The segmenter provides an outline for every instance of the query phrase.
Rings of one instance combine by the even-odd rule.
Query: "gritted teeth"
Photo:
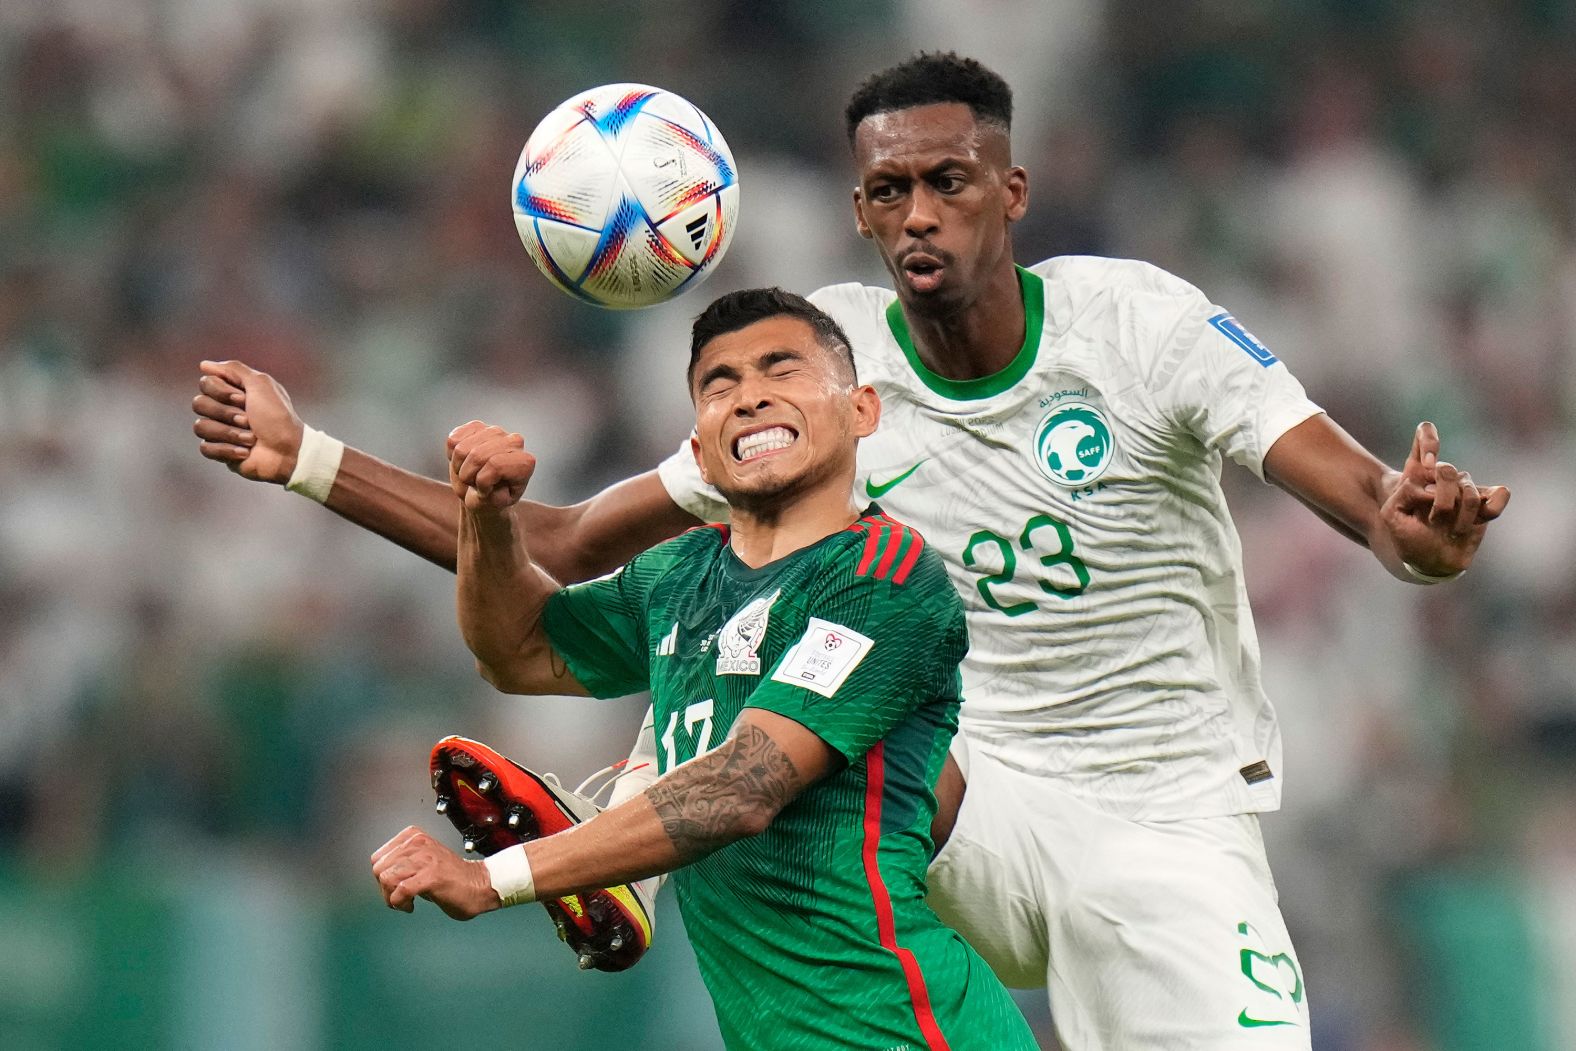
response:
[[[741,462],[762,454],[786,448],[796,440],[797,435],[791,429],[781,426],[775,426],[740,436],[734,443],[734,454],[736,459]]]

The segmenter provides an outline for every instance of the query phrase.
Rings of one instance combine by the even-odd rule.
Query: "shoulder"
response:
[[[629,577],[645,586],[649,586],[658,579],[680,568],[697,568],[716,556],[728,542],[731,527],[723,523],[712,523],[694,527],[635,556],[625,567]]]
[[[890,289],[866,285],[856,282],[847,282],[822,287],[813,291],[806,297],[819,308],[835,315],[839,312],[852,313],[862,315],[884,312],[888,304],[896,297]]]
[[[942,561],[918,530],[874,507],[845,531],[843,539],[830,557],[835,561],[844,585],[862,589],[876,589],[885,593],[906,592],[918,597],[937,591],[956,598]]]
[[[813,304],[833,317],[853,341],[856,354],[863,354],[869,350],[867,342],[871,331],[886,332],[886,311],[896,297],[892,290],[854,283],[843,283],[817,289],[807,297]]]
[[[1092,333],[1112,356],[1124,361],[1152,388],[1162,385],[1193,352],[1212,317],[1222,314],[1195,285],[1150,263],[1137,260],[1086,256],[1067,256],[1048,259],[1031,268],[1046,281],[1047,323]]]
[[[1150,263],[1139,260],[1091,256],[1061,256],[1048,259],[1027,268],[1042,278],[1056,295],[1071,299],[1076,302],[1101,296],[1117,298],[1147,298],[1204,301],[1203,293],[1189,282]]]
[[[704,524],[689,528],[677,536],[656,545],[636,558],[659,556],[665,559],[683,559],[704,551],[718,552],[729,543],[732,528],[726,523],[717,522]]]

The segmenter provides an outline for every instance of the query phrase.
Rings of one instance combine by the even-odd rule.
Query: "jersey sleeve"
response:
[[[1175,423],[1190,432],[1207,448],[1220,451],[1263,478],[1263,459],[1276,441],[1290,429],[1322,411],[1283,362],[1228,312],[1182,281],[1173,279],[1185,291],[1172,304],[1174,325],[1156,352],[1164,381],[1158,393]]]
[[[562,589],[550,598],[543,613],[544,627],[553,647],[575,677],[592,696],[602,698],[626,696],[649,688],[649,652],[642,579],[646,576],[645,553],[619,569],[603,577]]]
[[[674,503],[704,522],[726,522],[730,520],[728,505],[719,492],[702,480],[687,438],[677,451],[662,461],[657,468],[659,478]]]
[[[855,546],[850,557],[831,569],[807,607],[807,624],[745,704],[781,714],[804,726],[853,763],[920,706],[938,701],[957,703],[960,698],[959,665],[968,647],[962,605],[937,554],[925,547],[903,584],[891,581],[901,570],[889,572],[887,580],[867,566],[860,574],[860,548]],[[908,543],[924,543],[914,533]]]

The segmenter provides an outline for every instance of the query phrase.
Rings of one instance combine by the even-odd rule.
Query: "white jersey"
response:
[[[1062,256],[1019,271],[1028,321],[1025,343],[1013,362],[997,375],[963,382],[940,378],[920,363],[892,291],[845,283],[809,296],[840,323],[852,342],[861,381],[873,384],[884,402],[881,426],[858,448],[858,492],[916,530],[942,555],[966,605],[971,646],[963,668],[962,728],[974,751],[1057,783],[1105,811],[1142,821],[1205,817],[1276,809],[1280,794],[1281,744],[1274,714],[1260,682],[1258,647],[1244,586],[1240,544],[1219,484],[1223,453],[1262,476],[1263,456],[1283,433],[1320,411],[1286,367],[1227,313],[1189,284],[1146,263]],[[718,494],[701,483],[687,444],[659,468],[676,503],[707,520],[727,514]]]

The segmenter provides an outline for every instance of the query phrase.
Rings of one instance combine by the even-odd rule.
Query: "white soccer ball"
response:
[[[513,177],[512,204],[518,232],[536,266],[558,287],[584,301],[618,310],[657,304],[701,283],[722,258],[732,238],[738,203],[738,177],[732,154],[717,127],[701,110],[675,93],[639,84],[612,84],[581,92],[559,105],[540,122],[524,147]]]

